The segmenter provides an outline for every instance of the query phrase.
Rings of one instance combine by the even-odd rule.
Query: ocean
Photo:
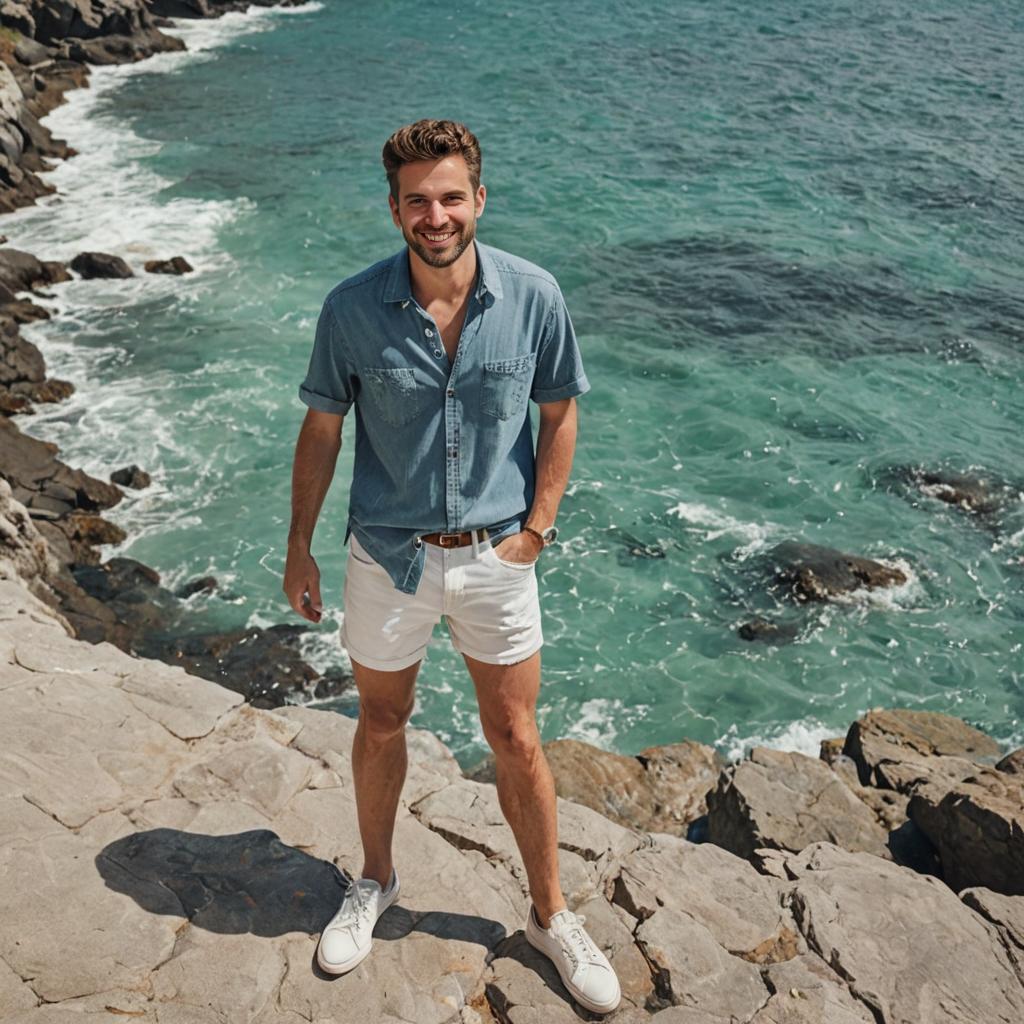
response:
[[[928,0],[903,10],[881,2],[798,5],[782,2],[497,5],[388,2],[372,5],[326,2],[178,24],[190,50],[93,72],[91,89],[75,91],[45,122],[80,152],[48,175],[59,195],[2,219],[9,244],[55,260],[89,249],[118,253],[138,270],[134,280],[74,281],[52,288],[55,319],[22,329],[77,393],[18,422],[27,433],[59,443],[64,461],[100,477],[134,461],[155,478],[106,515],[129,533],[103,556],[128,555],[156,568],[167,586],[212,573],[222,589],[191,599],[207,629],[301,621],[281,593],[294,444],[305,409],[298,398],[321,302],[334,283],[402,246],[388,214],[380,148],[393,128],[425,115],[463,119],[481,139],[488,198],[478,237],[543,265],[560,279],[593,389],[578,402],[580,431],[572,479],[559,511],[560,543],[539,566],[546,643],[538,717],[543,738],[575,737],[624,754],[691,737],[736,758],[755,743],[810,752],[872,706],[906,706],[960,715],[1011,747],[1024,743],[1024,470],[1021,466],[1024,360],[1024,18],[1017,4]],[[785,539],[824,544],[903,568],[907,584],[804,609],[767,592],[763,556]],[[433,729],[468,767],[487,753],[469,677],[440,624],[419,677],[413,725]],[[323,576],[326,615],[305,646],[314,665],[344,664],[339,635],[354,424],[351,420],[312,547]],[[985,475],[1007,484],[998,516],[976,517],[901,483],[907,467]],[[774,646],[740,640],[736,628],[758,613],[795,624],[796,641]],[[180,254],[197,269],[183,278],[142,274],[143,260]],[[326,704],[355,715],[353,698]]]

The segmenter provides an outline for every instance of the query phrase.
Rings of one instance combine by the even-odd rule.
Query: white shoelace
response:
[[[342,910],[334,923],[334,927],[341,927],[358,928],[365,923],[368,923],[372,913],[370,895],[370,887],[352,883],[346,892]]]
[[[602,963],[602,955],[582,926],[585,921],[585,915],[574,915],[574,922],[562,930],[556,933],[563,948],[572,960],[574,971],[583,963]]]

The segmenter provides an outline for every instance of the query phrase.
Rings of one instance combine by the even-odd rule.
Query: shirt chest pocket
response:
[[[430,399],[430,387],[417,381],[412,368],[365,368],[360,375],[372,404],[386,422],[394,426],[403,426],[424,411]]]
[[[506,420],[520,413],[525,409],[532,383],[535,361],[533,353],[520,357],[482,363],[481,406],[483,413],[501,420]]]

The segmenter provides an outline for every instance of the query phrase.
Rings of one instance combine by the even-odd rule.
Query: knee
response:
[[[534,722],[514,723],[509,722],[489,726],[484,728],[485,736],[494,754],[496,759],[531,762],[541,755],[541,743],[539,733]]]
[[[384,742],[403,732],[412,714],[413,704],[397,705],[385,702],[361,700],[359,708],[359,724],[362,728],[367,739],[372,742]]]

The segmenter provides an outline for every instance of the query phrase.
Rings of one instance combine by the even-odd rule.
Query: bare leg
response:
[[[503,813],[511,827],[525,866],[532,899],[542,927],[547,927],[552,914],[566,907],[559,880],[557,837],[557,805],[553,777],[542,749],[535,712],[540,683],[541,651],[514,665],[494,665],[463,655],[475,686],[484,734],[495,755],[498,799]]]
[[[384,887],[389,883],[392,868],[392,841],[397,810],[408,764],[404,729],[414,707],[416,677],[421,661],[403,670],[391,672],[375,670],[353,661],[352,665],[360,700],[359,718],[352,748],[352,768],[360,832],[364,855],[362,877],[375,879]]]

